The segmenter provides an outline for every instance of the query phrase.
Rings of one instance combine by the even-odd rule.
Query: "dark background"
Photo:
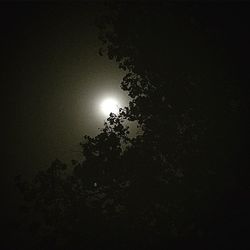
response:
[[[83,134],[95,135],[104,121],[94,116],[92,106],[88,106],[93,96],[108,89],[117,93],[127,102],[127,96],[119,92],[119,86],[123,73],[116,64],[105,57],[100,57],[97,52],[100,46],[94,21],[95,16],[103,10],[103,6],[98,4],[73,4],[39,3],[35,4],[27,3],[0,3],[1,59],[1,69],[2,117],[1,121],[3,138],[2,143],[4,154],[1,166],[2,220],[7,232],[14,221],[19,197],[16,192],[13,181],[14,176],[20,173],[27,176],[32,176],[39,168],[46,168],[55,157],[67,161],[73,158],[79,158],[78,144]],[[213,43],[223,51],[227,70],[245,91],[245,97],[249,97],[249,84],[250,80],[249,65],[250,52],[249,47],[250,42],[249,31],[249,5],[245,3],[237,4],[232,3],[225,5],[221,4],[197,5],[197,9],[202,8],[200,19]],[[248,164],[248,150],[249,144],[247,130],[248,113],[243,113],[240,121],[243,127],[244,147],[239,149],[242,153],[242,159],[238,159],[238,164]],[[249,193],[245,193],[243,199],[248,205],[249,201]],[[249,177],[244,173],[240,173],[244,180]]]

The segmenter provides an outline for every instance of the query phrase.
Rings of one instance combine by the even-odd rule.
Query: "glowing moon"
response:
[[[116,99],[112,98],[109,98],[105,99],[101,102],[100,107],[100,108],[102,112],[105,116],[109,116],[110,113],[118,114],[119,112],[119,103]]]

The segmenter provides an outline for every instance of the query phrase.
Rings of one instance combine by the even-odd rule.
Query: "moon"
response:
[[[110,113],[118,114],[119,112],[120,103],[119,102],[117,99],[113,98],[110,97],[110,98],[103,99],[100,104],[100,109],[103,115],[108,116],[109,116]]]

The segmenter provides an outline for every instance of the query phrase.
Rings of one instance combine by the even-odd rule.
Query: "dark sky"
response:
[[[98,39],[94,19],[105,10],[102,4],[96,4],[20,3],[5,4],[0,3],[0,42],[2,110],[2,126],[4,157],[1,168],[1,191],[6,201],[1,207],[7,211],[11,210],[16,199],[13,183],[14,176],[20,174],[28,176],[36,173],[38,169],[47,168],[55,158],[68,162],[73,158],[79,158],[79,143],[84,134],[93,135],[98,134],[98,128],[102,126],[104,119],[98,113],[97,106],[98,100],[108,95],[114,95],[125,105],[128,101],[127,96],[120,88],[120,83],[124,74],[114,62],[98,55],[98,50],[101,45]],[[237,72],[237,79],[249,85],[249,32],[248,9],[241,6],[237,8],[233,6],[226,8],[212,6],[201,13],[200,19],[204,21],[204,25],[207,29],[208,37],[213,37],[217,47],[220,47],[232,68],[228,67],[228,72]],[[211,18],[211,9],[216,18]],[[210,24],[205,23],[209,18]]]
[[[28,176],[35,173],[39,169],[48,167],[55,158],[68,162],[73,158],[79,157],[79,153],[75,152],[80,150],[79,143],[83,135],[87,134],[92,136],[98,133],[98,128],[102,126],[104,119],[97,111],[99,99],[108,95],[115,95],[124,106],[128,102],[126,94],[120,88],[120,83],[124,72],[120,71],[117,65],[106,58],[99,56],[98,50],[101,45],[98,39],[97,29],[94,24],[95,17],[103,12],[103,6],[99,4],[73,4],[69,5],[57,4],[37,4],[21,3],[19,4],[1,4],[0,12],[1,24],[1,64],[2,108],[4,115],[2,120],[4,139],[5,154],[6,158],[1,169],[1,182],[4,186],[3,190],[8,190],[8,199],[11,199],[13,189],[12,180],[15,175],[20,174]]]
[[[16,215],[20,198],[14,186],[14,177],[20,174],[28,178],[33,175],[39,170],[49,167],[50,163],[57,158],[67,163],[72,159],[79,159],[81,155],[79,144],[84,134],[95,136],[104,123],[104,117],[100,115],[98,108],[99,103],[104,97],[115,96],[123,106],[128,103],[128,98],[125,92],[120,89],[120,85],[124,72],[119,69],[117,64],[106,57],[101,57],[98,53],[101,43],[98,38],[98,31],[94,24],[95,18],[106,10],[102,4],[92,3],[74,3],[70,4],[48,3],[23,3],[0,3],[0,49],[1,71],[0,75],[2,99],[2,146],[4,150],[4,157],[1,162],[1,210],[0,215],[6,220],[0,219],[1,223],[8,225],[10,219]],[[217,71],[225,71],[228,79],[237,80],[243,89],[249,89],[250,76],[249,71],[250,44],[249,27],[249,7],[228,5],[226,8],[222,5],[199,6],[194,4],[193,10],[199,18],[201,30],[208,40],[208,48],[205,52],[209,55],[209,48],[222,54],[222,63],[214,62],[224,66]],[[243,117],[241,122],[246,121],[248,117]]]

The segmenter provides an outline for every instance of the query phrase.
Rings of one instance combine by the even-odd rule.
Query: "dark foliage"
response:
[[[161,244],[169,245],[173,243],[190,240],[199,241],[207,241],[207,248],[218,242],[229,247],[243,242],[246,235],[249,205],[245,202],[249,194],[246,144],[247,122],[247,104],[248,90],[244,80],[248,77],[230,62],[236,59],[235,50],[241,53],[239,46],[231,36],[237,34],[240,39],[248,39],[241,33],[237,33],[239,23],[235,20],[230,22],[233,8],[229,6],[216,7],[225,12],[223,21],[210,5],[208,9],[195,5],[154,4],[142,5],[119,4],[110,7],[110,12],[97,23],[103,45],[99,52],[118,62],[120,68],[127,72],[120,86],[132,99],[127,108],[121,109],[119,115],[110,114],[100,134],[93,138],[86,136],[81,144],[84,159],[80,162],[73,161],[73,170],[67,172],[64,164],[57,160],[45,171],[38,173],[33,182],[24,182],[17,177],[17,183],[27,202],[25,210],[30,222],[29,227],[34,239],[33,249],[46,249],[50,247],[57,249],[87,248],[92,249],[107,246],[118,249],[147,248],[155,248]],[[126,120],[137,121],[143,133],[132,139],[128,137],[129,130],[125,124]],[[227,32],[229,24],[233,31]],[[213,12],[213,20],[209,17]]]

